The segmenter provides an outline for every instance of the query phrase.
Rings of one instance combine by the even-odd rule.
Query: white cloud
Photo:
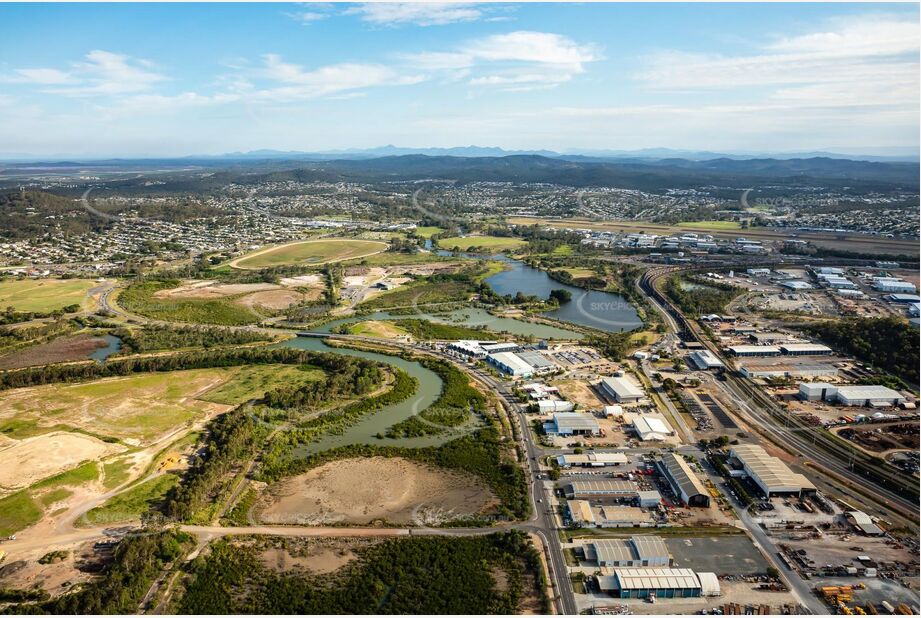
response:
[[[496,86],[506,90],[523,90],[554,87],[585,71],[585,64],[602,59],[598,46],[580,44],[565,36],[553,33],[526,31],[509,32],[470,41],[456,50],[447,52],[426,52],[401,56],[402,60],[422,70],[437,71],[450,71],[453,79],[462,79],[470,76],[468,83],[473,86]]]
[[[329,16],[328,14],[314,11],[302,11],[294,13],[286,13],[287,16],[305,25],[308,25],[321,20],[325,19]]]
[[[371,87],[408,85],[418,83],[426,78],[421,74],[402,74],[390,67],[378,64],[348,63],[330,65],[307,71],[303,66],[283,61],[279,55],[267,54],[263,57],[263,68],[258,72],[260,77],[275,83],[267,88],[255,93],[258,97],[276,100],[292,100],[317,98]]]
[[[918,107],[919,31],[917,22],[892,17],[872,16],[833,21],[829,29],[791,37],[781,37],[764,45],[755,53],[740,55],[693,54],[674,51],[663,52],[646,58],[646,65],[634,77],[656,90],[694,92],[738,90],[742,88],[761,90],[767,98],[812,105],[911,104]]]
[[[420,26],[429,26],[444,25],[452,23],[474,21],[480,19],[488,9],[481,5],[470,3],[436,3],[414,2],[395,3],[371,2],[345,10],[345,14],[358,15],[363,21],[382,26],[395,26],[407,24],[412,24]]]
[[[103,95],[114,95],[146,91],[152,88],[154,84],[164,81],[166,77],[151,70],[153,65],[148,61],[102,50],[93,50],[86,55],[83,61],[75,62],[66,70],[51,68],[24,68],[14,70],[15,77],[6,81],[27,83],[45,87],[45,92],[67,96],[84,97]]]

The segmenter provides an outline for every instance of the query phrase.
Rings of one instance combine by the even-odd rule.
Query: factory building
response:
[[[600,384],[602,392],[619,403],[627,403],[639,401],[645,396],[643,389],[626,376],[603,377]]]
[[[730,457],[737,459],[747,475],[761,490],[765,496],[811,493],[816,491],[814,485],[802,475],[794,472],[781,460],[768,454],[760,445],[746,444],[734,446],[730,452]]]
[[[597,540],[583,546],[586,560],[595,561],[599,567],[650,567],[669,566],[671,562],[671,557],[663,540],[656,536],[633,536],[629,539],[609,539]]]
[[[736,357],[752,357],[777,356],[781,354],[780,348],[776,346],[762,345],[737,345],[723,349]]]
[[[813,289],[813,286],[806,282],[801,280],[789,280],[783,281],[779,283],[780,286],[788,289],[794,291],[801,291]]]
[[[700,370],[719,369],[724,368],[724,364],[714,354],[708,350],[698,350],[691,353],[688,357],[689,362],[695,367]]]
[[[544,414],[569,412],[574,409],[574,404],[568,401],[552,400],[545,399],[537,402],[539,413]]]
[[[517,352],[504,351],[496,353],[491,353],[485,358],[488,362],[504,373],[513,377],[529,377],[554,370],[556,366],[544,356],[537,352]]]
[[[571,412],[553,414],[553,419],[549,422],[544,424],[544,429],[548,434],[564,436],[585,435],[595,436],[600,435],[601,431],[600,427],[596,419],[591,415]]]
[[[481,341],[473,340],[459,340],[448,344],[448,349],[465,356],[478,359],[486,358],[487,354],[512,351],[519,349],[518,343],[510,342]]]
[[[568,500],[567,507],[572,525],[587,528],[620,528],[653,527],[655,523],[649,513],[635,506],[611,505],[592,506],[587,500]]]
[[[720,596],[719,581],[714,573],[695,573],[692,569],[680,568],[614,568],[611,575],[602,575],[597,578],[599,589],[619,598],[695,598],[703,596]]]
[[[821,382],[801,383],[799,387],[799,398],[808,401],[827,401],[837,403],[846,406],[879,407],[899,405],[906,400],[900,393],[890,388],[880,385],[850,385],[842,386]]]
[[[685,459],[676,453],[666,453],[657,463],[658,469],[668,482],[673,492],[688,506],[708,507],[710,503],[710,496],[709,492],[701,480],[693,471]]]
[[[747,365],[739,366],[740,373],[745,377],[750,379],[763,378],[784,378],[788,377],[799,378],[837,377],[839,369],[829,364],[777,364],[775,365]]]
[[[914,284],[904,281],[897,281],[893,280],[885,281],[881,280],[876,282],[874,286],[879,292],[886,293],[897,293],[914,294],[918,291]]]
[[[624,480],[572,480],[564,488],[564,493],[571,499],[590,499],[605,498],[628,499],[635,498],[637,494],[637,487],[632,481]]]
[[[580,454],[565,454],[557,456],[557,461],[561,468],[582,467],[588,467],[586,468],[617,466],[629,463],[628,457],[623,453],[602,453],[588,452]]]
[[[807,343],[791,343],[789,344],[783,344],[779,346],[782,353],[786,355],[797,356],[832,355],[832,349],[827,346],[821,344]]]
[[[664,418],[660,415],[656,413],[650,414],[631,414],[625,415],[625,420],[630,426],[635,435],[642,441],[664,441],[670,436],[674,435],[674,431]]]
[[[749,335],[750,342],[760,345],[769,345],[779,342],[788,341],[792,339],[791,335],[785,333],[773,331],[768,331],[764,332],[755,332]]]

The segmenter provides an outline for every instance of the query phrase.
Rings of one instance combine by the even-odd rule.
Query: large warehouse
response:
[[[815,382],[811,383],[800,383],[799,388],[799,398],[808,401],[823,401],[836,402],[846,406],[895,406],[905,401],[905,397],[893,389],[880,385],[855,385],[841,386],[823,382]]]
[[[599,425],[593,415],[571,412],[553,414],[553,419],[549,422],[544,424],[544,428],[547,433],[553,435],[567,436],[578,435],[600,435],[601,430]]]
[[[821,344],[807,343],[792,343],[779,345],[782,353],[786,355],[798,356],[831,355],[833,350],[827,346]]]
[[[838,369],[832,365],[819,363],[790,364],[786,363],[778,364],[753,364],[739,365],[739,371],[745,377],[751,379],[781,377],[804,378],[837,377]]]
[[[601,590],[620,598],[692,598],[704,596],[720,596],[719,582],[715,574],[711,573],[696,574],[693,570],[684,568],[613,568],[613,574],[600,576],[596,579]]]
[[[639,439],[643,441],[663,441],[674,434],[674,431],[667,422],[664,417],[656,413],[649,414],[629,414],[625,415],[625,420]]]
[[[612,398],[619,403],[626,403],[638,401],[645,396],[643,389],[629,378],[625,376],[603,377],[600,383],[601,390],[608,396]]]
[[[674,453],[665,453],[662,458],[657,464],[660,471],[668,482],[676,496],[689,506],[707,507],[710,503],[710,495],[703,483],[690,467],[683,457]]]
[[[659,536],[633,536],[629,539],[608,539],[596,540],[583,546],[586,560],[595,561],[599,567],[648,567],[669,566],[671,561],[670,555],[665,543]]]
[[[563,468],[570,468],[574,466],[581,467],[602,467],[622,465],[630,462],[627,455],[621,452],[611,453],[602,453],[588,452],[580,454],[564,454],[557,457],[558,464]]]
[[[636,498],[638,490],[636,486],[632,481],[626,480],[573,480],[563,489],[569,499],[608,498]]]
[[[688,357],[689,362],[694,366],[700,370],[719,369],[724,368],[724,363],[717,358],[710,350],[699,350],[691,353]]]
[[[726,351],[737,357],[768,356],[779,356],[781,352],[780,348],[776,346],[764,345],[738,345],[725,348]]]
[[[746,474],[761,490],[765,496],[811,493],[816,491],[814,485],[801,474],[795,473],[781,460],[768,454],[761,446],[752,444],[734,446],[730,452],[730,456],[735,458],[741,463]]]

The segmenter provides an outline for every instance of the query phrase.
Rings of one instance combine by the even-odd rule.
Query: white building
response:
[[[574,408],[574,404],[568,401],[550,400],[542,400],[537,403],[540,414],[544,414],[562,412],[571,412]]]
[[[900,293],[915,294],[917,290],[916,286],[910,282],[902,281],[877,281],[874,286],[879,291],[883,293]]]
[[[719,369],[725,368],[723,362],[716,357],[710,350],[698,350],[691,353],[688,357],[689,362],[694,366],[700,370]]]
[[[746,474],[762,491],[767,496],[783,494],[802,494],[816,491],[814,485],[802,475],[795,473],[781,460],[768,454],[760,445],[750,444],[733,446],[729,455],[739,460]]]
[[[554,414],[552,421],[545,423],[544,428],[547,433],[553,435],[567,436],[578,435],[587,435],[598,436],[601,432],[600,427],[593,415],[567,412],[563,413]]]
[[[664,441],[669,437],[674,435],[674,431],[667,422],[660,414],[654,413],[641,415],[637,414],[626,415],[631,428],[640,440],[645,441]]]
[[[850,385],[842,386],[819,382],[813,383],[800,383],[799,398],[809,401],[817,401],[821,400],[839,403],[846,406],[869,406],[873,407],[888,406],[895,406],[904,402],[906,398],[898,392],[890,388],[880,385]]]
[[[646,395],[643,389],[632,380],[626,376],[603,377],[600,383],[600,387],[604,394],[612,398],[619,403],[624,403],[635,402],[641,399]]]
[[[599,567],[646,567],[669,566],[671,562],[671,557],[665,543],[660,537],[641,535],[637,535],[627,539],[601,539],[585,544],[583,548],[586,560],[595,561]]]
[[[620,452],[614,453],[601,453],[589,452],[581,454],[565,454],[557,456],[557,461],[561,468],[582,467],[605,467],[623,465],[630,462],[626,454]]]

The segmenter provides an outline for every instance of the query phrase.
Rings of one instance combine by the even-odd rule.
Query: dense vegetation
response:
[[[181,284],[180,280],[166,279],[164,280],[148,280],[136,282],[120,293],[118,303],[128,311],[152,318],[166,321],[211,324],[230,326],[251,324],[259,320],[259,316],[244,307],[235,304],[233,297],[217,299],[158,298],[154,295],[160,291],[175,288]]]
[[[470,339],[484,339],[495,338],[494,334],[484,329],[477,329],[459,325],[440,323],[417,319],[402,319],[394,321],[396,325],[410,333],[415,338],[419,340],[447,340]]]
[[[919,339],[917,330],[906,321],[893,316],[881,318],[852,318],[810,324],[804,328],[811,334],[823,340],[836,350],[851,355],[902,378],[917,386],[919,379]]]
[[[708,282],[706,284],[694,281],[684,282],[679,275],[673,275],[666,280],[663,289],[665,293],[680,309],[684,314],[690,317],[696,317],[712,313],[721,313],[727,304],[743,290],[732,286]],[[689,282],[693,287],[688,287]]]
[[[7,607],[3,612],[13,614],[66,614],[77,615],[100,614],[136,614],[140,602],[164,567],[181,556],[194,546],[194,540],[190,535],[176,531],[150,532],[124,538],[118,545],[112,562],[107,568],[101,578],[90,583],[73,593],[60,596],[52,600],[33,604]]]
[[[525,594],[543,600],[539,610],[548,611],[548,600],[544,598],[538,552],[523,533],[511,532],[484,536],[460,538],[418,538],[388,541],[360,550],[358,559],[338,573],[323,577],[301,572],[276,573],[266,568],[259,559],[256,548],[217,541],[208,556],[199,558],[193,564],[191,580],[180,603],[179,613],[191,614],[515,614]],[[504,585],[497,585],[497,576],[504,581]]]
[[[3,221],[3,225],[0,229],[0,236],[9,241],[14,241],[42,236],[53,231],[59,231],[66,235],[74,235],[100,230],[106,225],[105,221],[97,217],[93,217],[85,211],[77,200],[39,191],[15,191],[0,194],[0,217]]]
[[[467,376],[448,362],[421,357],[417,362],[438,374],[442,381],[442,389],[438,399],[418,415],[421,419],[414,416],[388,428],[386,436],[390,438],[413,437],[443,432],[445,426],[452,427],[461,425],[469,419],[471,411],[482,414],[485,409],[485,399],[481,393],[471,386]]]
[[[260,332],[247,330],[201,326],[148,325],[143,328],[119,328],[113,334],[121,339],[124,353],[140,353],[159,350],[168,350],[195,347],[206,349],[219,346],[237,345],[271,340],[271,336]]]

